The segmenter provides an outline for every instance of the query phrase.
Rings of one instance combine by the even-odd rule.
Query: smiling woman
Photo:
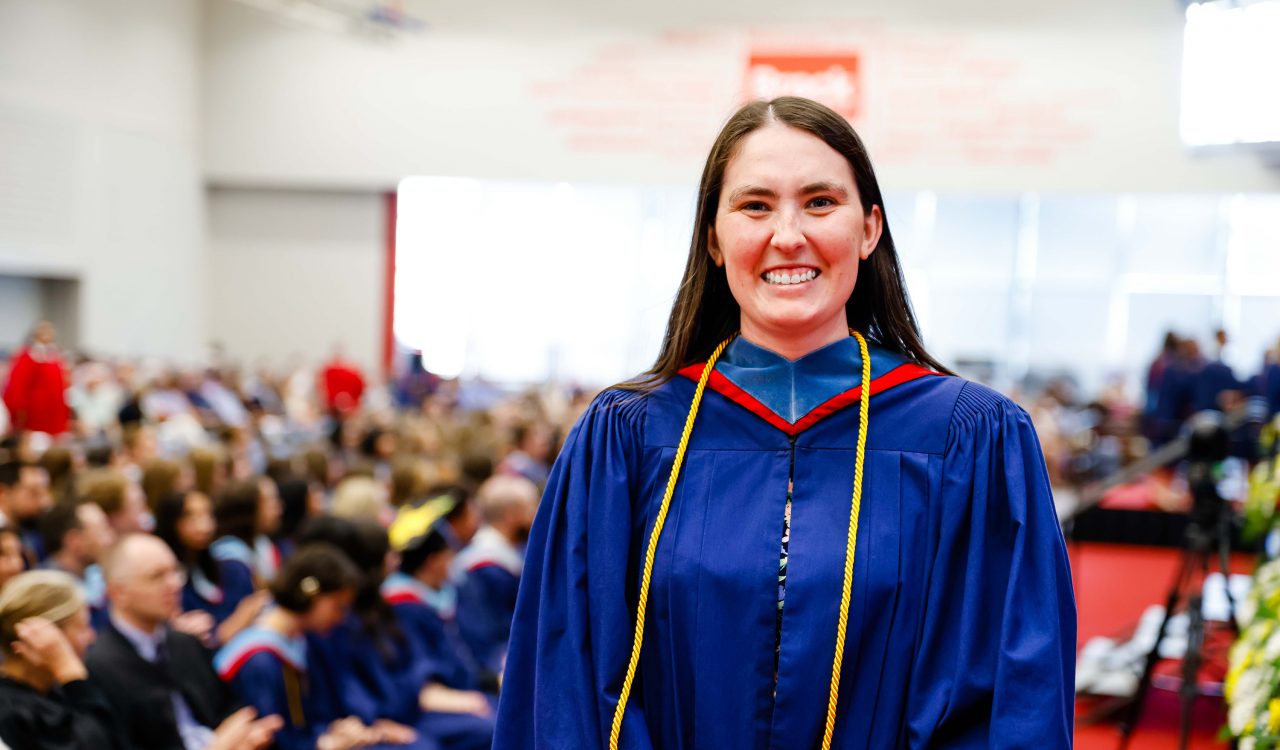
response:
[[[728,121],[707,158],[689,255],[660,355],[648,372],[600,395],[580,420],[553,469],[530,539],[508,656],[494,748],[945,748],[1070,747],[1076,614],[1066,556],[1038,443],[1026,413],[994,391],[949,375],[925,350],[908,301],[875,174],[860,139],[839,115],[813,101],[787,97],[745,106]]]

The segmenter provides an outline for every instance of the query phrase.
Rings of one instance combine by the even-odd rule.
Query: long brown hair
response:
[[[728,120],[711,148],[700,180],[694,229],[684,275],[671,312],[661,351],[651,369],[618,387],[645,392],[671,379],[686,365],[706,360],[715,347],[739,329],[740,309],[731,292],[724,269],[715,266],[708,250],[711,229],[714,225],[725,171],[743,138],[773,121],[811,133],[846,158],[850,165],[864,212],[877,205],[884,214],[883,196],[864,145],[847,120],[823,105],[801,97],[781,97],[768,101],[756,101],[743,106]],[[863,333],[870,341],[941,373],[952,373],[926,351],[907,293],[899,261],[886,216],[878,244],[868,259],[860,261],[856,289],[845,305],[848,324]]]

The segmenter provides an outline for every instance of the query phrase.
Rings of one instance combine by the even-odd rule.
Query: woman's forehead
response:
[[[745,136],[726,166],[723,182],[726,194],[749,184],[758,184],[762,188],[777,190],[780,186],[795,189],[821,183],[840,184],[851,188],[854,182],[852,171],[847,159],[820,138],[804,130],[780,124],[771,124],[758,129]]]

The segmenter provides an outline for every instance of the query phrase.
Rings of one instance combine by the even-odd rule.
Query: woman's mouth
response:
[[[774,285],[791,285],[804,283],[816,279],[820,272],[816,269],[810,268],[798,268],[796,269],[781,269],[768,271],[762,274],[761,278],[767,283]]]

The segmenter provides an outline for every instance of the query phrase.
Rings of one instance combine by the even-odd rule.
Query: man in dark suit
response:
[[[251,708],[236,712],[230,693],[213,669],[209,652],[198,638],[169,626],[179,611],[184,572],[166,544],[154,536],[133,533],[116,542],[102,561],[110,606],[110,619],[87,654],[86,662],[90,675],[110,701],[120,731],[125,735],[127,746],[152,750],[254,750],[268,746],[280,721],[277,716],[254,720]]]

